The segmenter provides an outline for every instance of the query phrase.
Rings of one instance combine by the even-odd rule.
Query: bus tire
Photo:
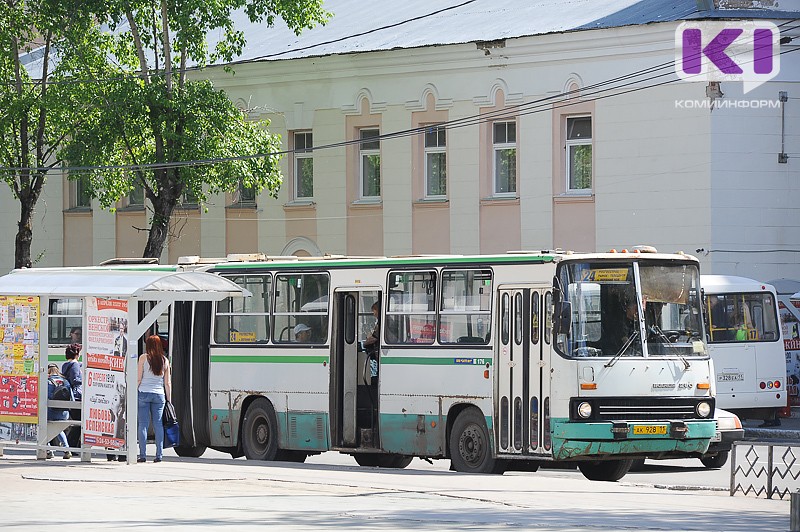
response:
[[[503,466],[492,456],[491,441],[484,417],[480,410],[474,407],[470,407],[461,412],[454,422],[450,436],[449,447],[452,468],[459,472],[474,473],[490,473],[501,474],[505,471]]]
[[[248,460],[261,460],[270,461],[275,460],[278,453],[278,441],[279,437],[277,419],[273,408],[267,399],[262,397],[257,399],[250,404],[244,416],[242,428],[242,439],[244,454]]]
[[[729,451],[721,451],[714,455],[704,455],[700,457],[700,461],[706,468],[713,469],[718,469],[724,466],[728,459],[729,455]]]
[[[631,459],[622,459],[620,460],[592,461],[584,461],[578,463],[578,467],[583,475],[589,480],[600,481],[614,482],[624,477],[630,469],[633,462]]]
[[[181,457],[188,457],[197,458],[203,455],[206,450],[206,446],[198,446],[194,447],[182,446],[179,445],[174,448],[175,453]]]
[[[413,458],[408,456],[393,454],[376,454],[371,453],[367,454],[357,454],[353,455],[356,462],[363,467],[373,467],[399,469],[403,469],[409,465],[412,462]]]
[[[630,471],[635,472],[639,472],[644,470],[645,468],[645,458],[641,458],[637,459],[633,459],[632,464],[629,470]]]

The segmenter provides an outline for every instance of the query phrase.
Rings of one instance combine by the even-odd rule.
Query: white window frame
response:
[[[565,190],[567,194],[574,195],[591,195],[593,192],[594,180],[593,169],[593,119],[592,115],[574,115],[565,117],[565,159],[564,163],[565,167]],[[590,146],[592,152],[592,156],[590,176],[591,186],[587,188],[571,188],[572,174],[572,167],[570,161],[570,152],[573,147],[582,146]],[[590,135],[588,138],[572,139],[568,139],[570,120],[582,118],[589,118],[590,122]]]
[[[426,127],[426,131],[423,136],[424,156],[424,197],[427,199],[444,199],[447,195],[447,174],[446,170],[447,166],[447,131],[445,127],[440,124],[433,124]],[[441,170],[444,190],[444,194],[429,194],[429,188],[430,180],[428,159],[431,155],[444,154],[444,164]],[[428,129],[435,130],[436,136],[436,146],[428,146]],[[441,144],[439,142],[440,133],[443,133],[444,138]]]
[[[365,184],[364,165],[365,161],[368,156],[378,155],[380,158],[380,139],[375,139],[378,144],[378,148],[365,148],[363,143],[359,143],[359,199],[374,200],[381,198],[381,170],[382,160],[378,166],[378,184],[379,194],[375,196],[368,196],[364,195]],[[373,127],[367,127],[359,129],[359,138],[362,139],[363,132],[368,131],[375,131],[380,137],[380,129]]]
[[[294,195],[295,199],[306,200],[314,197],[313,186],[314,188],[313,169],[313,151],[310,149],[313,148],[313,132],[309,130],[297,131],[293,132],[294,152],[294,163],[293,167],[294,175]],[[310,159],[312,165],[311,186],[312,191],[311,195],[301,195],[302,189],[300,179],[302,174],[300,166]],[[304,148],[298,148],[298,137],[303,136],[304,141],[310,141],[310,146],[308,142],[304,142]]]
[[[517,139],[517,120],[504,120],[492,122],[491,128],[492,142],[492,195],[498,197],[516,197],[518,186],[518,180],[515,178],[514,190],[502,192],[498,190],[497,162],[499,153],[506,150],[511,149],[515,149],[514,166],[515,176],[518,176],[517,159],[518,150]],[[514,142],[496,142],[495,135],[495,126],[499,124],[514,124]],[[507,133],[507,125],[506,127],[506,135]]]

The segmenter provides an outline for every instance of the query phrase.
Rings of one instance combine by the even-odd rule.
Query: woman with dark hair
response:
[[[163,347],[160,337],[155,334],[147,338],[145,343],[146,353],[140,356],[138,362],[138,432],[139,454],[137,462],[145,462],[148,425],[152,419],[155,434],[156,454],[154,462],[161,462],[164,442],[164,431],[162,423],[162,417],[165,404],[170,398],[171,394],[170,375],[170,365],[163,352]]]
[[[65,357],[67,361],[62,366],[61,373],[69,382],[72,388],[75,400],[82,400],[82,366],[78,359],[82,347],[81,344],[71,344],[65,348]]]

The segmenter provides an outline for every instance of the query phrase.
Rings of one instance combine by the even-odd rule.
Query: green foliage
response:
[[[89,90],[100,104],[94,108],[79,130],[72,134],[62,154],[74,166],[121,168],[93,169],[89,174],[95,196],[104,208],[112,208],[116,201],[140,186],[153,206],[153,218],[145,256],[160,256],[171,214],[184,195],[204,204],[209,194],[237,191],[241,184],[257,193],[265,191],[274,197],[281,183],[277,155],[240,159],[258,154],[273,154],[280,151],[280,138],[266,131],[267,122],[252,123],[221,91],[216,91],[209,81],[188,79],[185,64],[203,66],[211,62],[230,62],[241,53],[246,43],[243,34],[233,26],[233,11],[244,10],[251,21],[272,25],[279,16],[296,33],[328,20],[320,0],[162,0],[107,0],[102,18],[109,21],[111,32],[105,35],[100,50],[111,58],[100,64],[90,60],[82,70],[83,75],[103,80]],[[212,32],[221,36],[219,43],[210,49],[205,37]],[[181,165],[181,161],[218,160],[224,161],[194,166]],[[161,15],[167,12],[166,29]]]
[[[9,187],[21,206],[15,245],[15,267],[31,266],[32,216],[48,173],[62,163],[56,149],[82,120],[85,110],[91,106],[80,86],[71,80],[78,57],[95,55],[103,39],[90,12],[86,9],[93,1],[21,0],[7,0],[0,4],[0,166],[9,169],[0,172],[0,177]]]

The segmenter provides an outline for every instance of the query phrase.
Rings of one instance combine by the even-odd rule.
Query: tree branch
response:
[[[169,27],[169,14],[166,0],[161,0],[161,7],[162,29],[162,43],[164,51],[164,67],[167,99],[171,98],[172,94],[172,68],[171,47]]]
[[[125,6],[125,14],[131,28],[131,34],[133,38],[140,65],[140,76],[145,83],[149,85],[150,81],[149,70],[140,35],[133,13],[130,9],[130,6],[126,1]]]

